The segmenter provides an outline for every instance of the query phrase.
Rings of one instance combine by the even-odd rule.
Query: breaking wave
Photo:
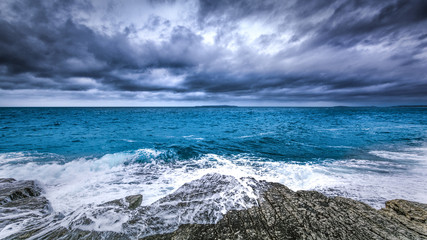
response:
[[[150,204],[174,191],[184,184],[210,173],[218,173],[233,176],[237,178],[246,177],[252,177],[256,179],[282,183],[294,190],[318,190],[330,195],[342,195],[366,202],[372,206],[379,208],[383,206],[384,201],[395,198],[402,198],[423,202],[427,202],[427,191],[422,187],[427,178],[425,171],[426,163],[426,148],[412,148],[401,152],[371,151],[370,154],[380,157],[376,160],[355,159],[317,163],[311,163],[281,162],[257,157],[247,154],[241,154],[224,156],[215,154],[195,154],[189,149],[171,149],[167,150],[145,149],[107,154],[99,158],[80,158],[64,163],[63,157],[54,154],[26,153],[21,152],[0,154],[0,176],[5,177],[12,177],[18,179],[35,179],[42,183],[45,190],[45,195],[50,201],[54,210],[60,212],[70,212],[83,205],[90,204],[97,204],[135,194],[142,194],[144,198],[143,205]],[[36,159],[43,159],[43,162]]]

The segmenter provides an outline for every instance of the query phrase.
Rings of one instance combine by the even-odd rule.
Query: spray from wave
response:
[[[80,158],[65,163],[61,156],[51,154],[27,153],[12,153],[0,154],[0,160],[3,164],[0,168],[0,175],[4,177],[12,177],[18,179],[36,179],[44,185],[45,195],[50,201],[54,210],[60,212],[70,212],[81,206],[89,204],[97,204],[135,194],[142,194],[144,198],[143,205],[148,205],[171,193],[187,182],[197,179],[209,173],[219,173],[236,177],[252,177],[256,179],[282,183],[294,190],[318,190],[328,195],[341,195],[363,201],[377,208],[381,208],[387,199],[400,198],[423,202],[427,202],[427,191],[422,187],[427,178],[425,171],[426,163],[426,148],[413,148],[402,152],[372,151],[371,154],[379,157],[379,160],[370,160],[356,159],[326,162],[321,164],[307,163],[308,164],[272,161],[246,154],[224,156],[213,154],[205,154],[197,156],[179,154],[176,150],[142,149],[105,155],[99,158]],[[191,157],[184,161],[182,157]],[[45,159],[43,162],[36,159]]]

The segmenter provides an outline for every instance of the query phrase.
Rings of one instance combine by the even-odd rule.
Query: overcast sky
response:
[[[257,0],[165,1],[51,0],[0,0],[0,106],[184,106],[218,104],[265,106],[393,105],[408,104],[427,104],[427,0],[382,1],[282,0]]]

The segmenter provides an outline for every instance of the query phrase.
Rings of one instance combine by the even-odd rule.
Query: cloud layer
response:
[[[56,1],[13,0],[0,2],[0,105],[51,105],[54,100],[59,105],[184,105],[209,103],[218,104],[263,105],[314,105],[427,104],[427,2],[422,0],[388,1],[319,1],[259,1],[255,0],[237,1],[128,1],[121,3],[116,1],[80,0]]]

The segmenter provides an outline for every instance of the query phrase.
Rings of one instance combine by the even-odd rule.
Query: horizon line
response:
[[[427,105],[419,104],[421,105],[398,105],[382,106],[372,105],[350,106],[345,105],[327,106],[277,106],[273,105],[267,106],[245,105],[205,105],[183,106],[0,106],[0,108],[243,108],[247,107],[256,108],[341,108],[339,107],[346,108],[358,108],[375,107],[380,108],[399,107],[408,108],[415,107],[419,107],[426,108]]]

